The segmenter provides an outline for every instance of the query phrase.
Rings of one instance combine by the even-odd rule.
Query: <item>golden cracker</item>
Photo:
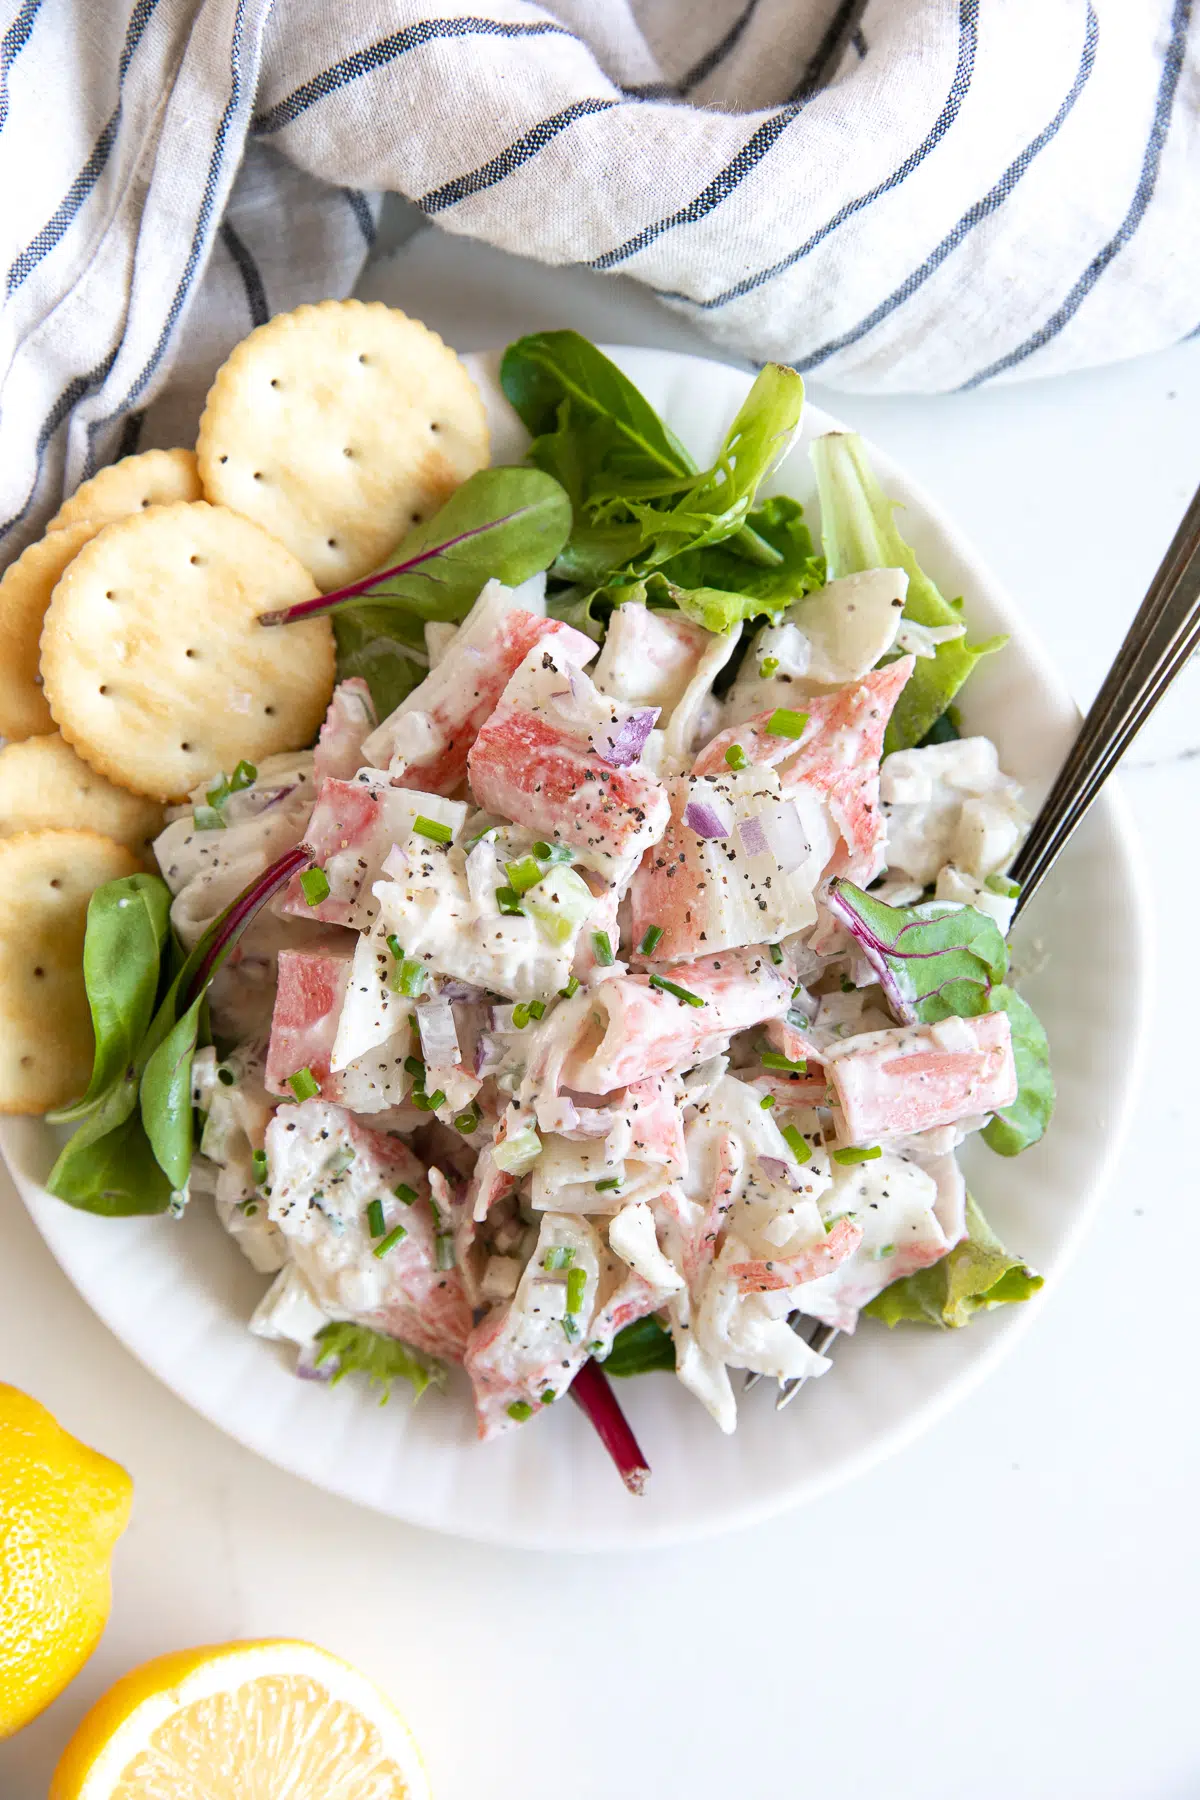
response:
[[[80,758],[58,732],[13,743],[0,750],[0,838],[41,829],[88,829],[124,845],[153,865],[151,842],[164,825],[162,805],[115,786]]]
[[[92,1067],[93,1037],[83,975],[82,956],[88,899],[97,886],[138,871],[138,859],[125,847],[87,830],[41,830],[0,840],[0,1019],[0,1113],[39,1113],[71,1101],[86,1089]]]
[[[15,741],[54,731],[54,723],[42,689],[39,668],[39,643],[45,614],[56,583],[75,554],[94,535],[98,527],[80,523],[54,533],[28,547],[0,578],[0,735]]]
[[[465,478],[488,462],[488,433],[483,402],[463,364],[434,332],[394,308],[348,299],[303,306],[256,329],[237,347],[215,377],[200,424],[197,457],[206,495],[254,519],[292,549],[326,591],[350,583],[382,564],[412,525],[430,516]]]
[[[154,508],[107,526],[82,551],[55,589],[42,634],[41,661],[44,688],[57,728],[84,759],[118,785],[159,800],[182,799],[195,785],[237,765],[311,743],[325,714],[334,681],[334,637],[327,617],[269,629],[257,623],[258,614],[315,596],[312,578],[291,553],[254,523],[223,507],[195,501]]]
[[[158,504],[199,500],[203,495],[194,452],[188,448],[152,450],[130,455],[100,470],[94,477],[84,483],[62,505],[46,529],[52,532],[86,520],[95,528]]]

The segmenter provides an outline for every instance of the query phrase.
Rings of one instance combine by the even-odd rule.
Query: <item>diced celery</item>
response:
[[[596,899],[581,876],[568,866],[556,867],[523,895],[524,909],[535,921],[545,937],[553,944],[561,946],[570,940],[595,907]]]

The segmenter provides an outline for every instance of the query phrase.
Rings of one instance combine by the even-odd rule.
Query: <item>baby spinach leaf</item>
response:
[[[811,450],[820,500],[823,544],[830,579],[873,568],[894,567],[904,568],[910,581],[902,616],[919,624],[935,627],[960,623],[959,606],[946,600],[918,563],[913,551],[897,531],[892,514],[896,504],[888,499],[869,465],[861,439],[853,433],[829,433],[815,440]],[[921,742],[984,655],[999,649],[1008,639],[996,637],[970,647],[962,637],[937,645],[933,657],[919,657],[890,719],[885,740],[885,752],[909,748]]]
[[[906,1321],[946,1328],[962,1328],[979,1310],[989,1310],[1001,1304],[1023,1302],[1043,1286],[1043,1278],[1006,1250],[989,1227],[973,1198],[967,1195],[967,1236],[936,1264],[890,1284],[862,1310],[892,1327]]]
[[[139,1098],[143,1127],[158,1164],[176,1192],[184,1190],[191,1164],[193,1141],[193,1113],[191,1095],[192,1065],[205,995],[202,991],[149,1055],[141,1079]]]
[[[80,1125],[58,1157],[46,1184],[50,1192],[75,1208],[99,1215],[113,1217],[160,1213],[169,1208],[172,1186],[158,1165],[138,1113],[136,1079],[122,1081]]]
[[[748,514],[745,525],[777,554],[771,566],[751,563],[736,547],[741,540],[681,553],[665,561],[657,571],[674,585],[686,589],[708,587],[723,589],[760,600],[760,614],[775,614],[791,601],[824,585],[824,560],[816,554],[800,503],[788,496],[772,496]]]
[[[608,1376],[630,1377],[657,1370],[675,1371],[676,1363],[675,1347],[670,1334],[653,1314],[625,1326],[615,1335],[612,1348],[602,1365]]]
[[[356,676],[366,680],[378,719],[386,718],[424,677],[426,671],[405,654],[397,638],[389,633],[387,612],[360,605],[335,613],[333,619],[337,664],[336,673],[339,681]]]
[[[130,1065],[150,1020],[159,986],[163,947],[167,939],[171,895],[166,883],[156,876],[140,873],[106,883],[92,895],[88,908],[83,957],[84,976],[95,1041],[93,1070],[87,1091],[79,1101],[48,1116],[55,1123],[70,1123],[92,1114]]]
[[[1007,1011],[1010,1021],[1013,1051],[1018,1083],[1018,1096],[1011,1106],[994,1115],[982,1133],[984,1140],[994,1152],[1007,1156],[1017,1155],[1042,1137],[1052,1117],[1056,1095],[1045,1031],[1029,1004],[1011,987],[1002,984],[991,991],[989,1011]]]
[[[971,1016],[987,1011],[993,986],[1003,981],[1008,961],[1006,944],[995,922],[973,908],[931,901],[910,907],[890,907],[840,877],[829,883],[828,904],[833,915],[845,928],[874,969],[897,1018],[906,1023],[932,1023],[950,1016]]]
[[[380,1405],[386,1403],[396,1379],[407,1380],[412,1386],[416,1400],[432,1382],[440,1386],[445,1376],[444,1366],[431,1358],[425,1358],[404,1343],[359,1324],[338,1321],[323,1327],[317,1334],[316,1362],[318,1366],[333,1358],[337,1365],[331,1379],[332,1386],[349,1374],[362,1373],[367,1375],[371,1386],[380,1389]]]

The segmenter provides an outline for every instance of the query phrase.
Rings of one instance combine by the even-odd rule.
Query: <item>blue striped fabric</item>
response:
[[[103,30],[79,31],[80,0],[11,0],[0,22],[0,186],[5,278],[0,337],[0,564],[20,552],[70,486],[134,443],[188,442],[212,374],[234,341],[277,309],[352,291],[375,244],[382,194],[401,194],[440,227],[540,261],[631,276],[747,359],[782,359],[847,389],[948,391],[1093,364],[1195,336],[1200,273],[1200,81],[1193,0],[705,0],[471,0],[105,0]]]

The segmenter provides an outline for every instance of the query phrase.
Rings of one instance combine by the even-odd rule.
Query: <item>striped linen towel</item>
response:
[[[1087,366],[1158,348],[1200,330],[1200,65],[1189,0],[643,0],[45,0],[10,0],[0,8],[0,247],[7,270],[0,336],[0,563],[35,535],[63,491],[136,443],[143,411],[167,387],[198,402],[217,362],[249,326],[307,299],[351,292],[375,236],[382,191],[407,195],[436,226],[532,257],[635,276],[727,346],[756,359],[782,358],[842,389],[947,391]]]

